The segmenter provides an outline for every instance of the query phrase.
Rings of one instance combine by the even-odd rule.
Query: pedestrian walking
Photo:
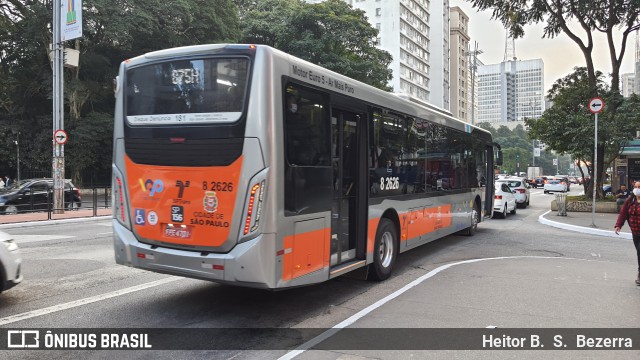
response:
[[[633,196],[628,197],[626,201],[623,204],[616,223],[614,227],[616,235],[618,234],[625,221],[627,221],[631,230],[637,257],[638,265],[638,273],[635,281],[636,285],[640,286],[640,181],[635,181],[633,189]]]

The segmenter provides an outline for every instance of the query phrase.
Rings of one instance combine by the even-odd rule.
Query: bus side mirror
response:
[[[503,155],[501,150],[498,150],[497,154],[496,165],[498,166],[502,166],[503,162]]]

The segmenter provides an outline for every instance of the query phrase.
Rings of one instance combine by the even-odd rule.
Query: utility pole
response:
[[[61,17],[62,19],[62,5],[61,0],[54,0],[53,5],[54,9],[53,14],[53,42],[52,46],[53,58],[53,129],[52,134],[64,129],[64,87],[63,82],[64,50],[62,40]],[[52,174],[54,186],[53,193],[54,200],[53,205],[54,213],[59,214],[64,213],[64,182],[65,176],[64,172],[65,168],[64,161],[64,145],[58,143],[52,138],[53,153],[52,164]]]
[[[483,53],[483,51],[478,49],[478,44],[476,41],[474,46],[475,50],[468,52],[469,58],[468,63],[470,64],[471,84],[471,105],[470,103],[471,109],[471,124],[476,125],[475,112],[475,80],[477,69],[477,60],[478,55]]]
[[[53,62],[53,133],[52,146],[53,150],[52,165],[52,173],[54,189],[53,211],[57,214],[64,213],[64,196],[65,174],[64,145],[67,141],[67,134],[64,130],[64,94],[63,71],[65,64],[65,56],[66,52],[63,45],[63,41],[76,39],[82,37],[82,0],[53,0],[53,42],[51,47]],[[67,65],[71,67],[77,67],[77,50],[74,55],[70,50]]]

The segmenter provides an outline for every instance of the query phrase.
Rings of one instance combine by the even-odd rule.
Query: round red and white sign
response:
[[[602,98],[596,97],[597,98],[592,98],[589,102],[589,111],[595,114],[601,112],[604,108],[604,102]]]
[[[66,143],[68,138],[66,131],[59,129],[54,132],[54,140],[56,143],[57,144],[62,145]]]

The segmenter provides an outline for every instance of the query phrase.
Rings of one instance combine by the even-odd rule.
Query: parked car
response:
[[[4,232],[0,231],[0,242],[4,245],[0,245],[0,292],[4,291],[20,283],[23,278],[21,271],[21,258],[17,243],[15,241],[12,236]]]
[[[559,180],[566,186],[566,191],[570,191],[570,188],[571,182],[570,182],[568,177],[566,176],[558,175],[553,178]]]
[[[53,207],[53,179],[47,178],[42,178],[38,179],[26,179],[14,182],[11,186],[0,189],[0,214],[14,214],[22,212],[43,211]],[[79,189],[74,186],[70,179],[66,179],[64,187],[64,202],[67,210],[72,210],[80,208],[82,204],[81,194]]]
[[[506,218],[508,211],[512,214],[516,214],[516,200],[514,192],[506,183],[502,182],[496,182],[495,187],[493,211],[493,217]]]
[[[544,192],[545,194],[553,192],[567,192],[567,187],[565,183],[562,180],[558,179],[548,179],[546,184],[544,186]]]
[[[530,187],[528,183],[522,178],[510,178],[508,179],[500,180],[496,181],[496,187],[501,183],[506,183],[510,189],[515,191],[516,205],[525,208],[529,205],[530,197]]]

